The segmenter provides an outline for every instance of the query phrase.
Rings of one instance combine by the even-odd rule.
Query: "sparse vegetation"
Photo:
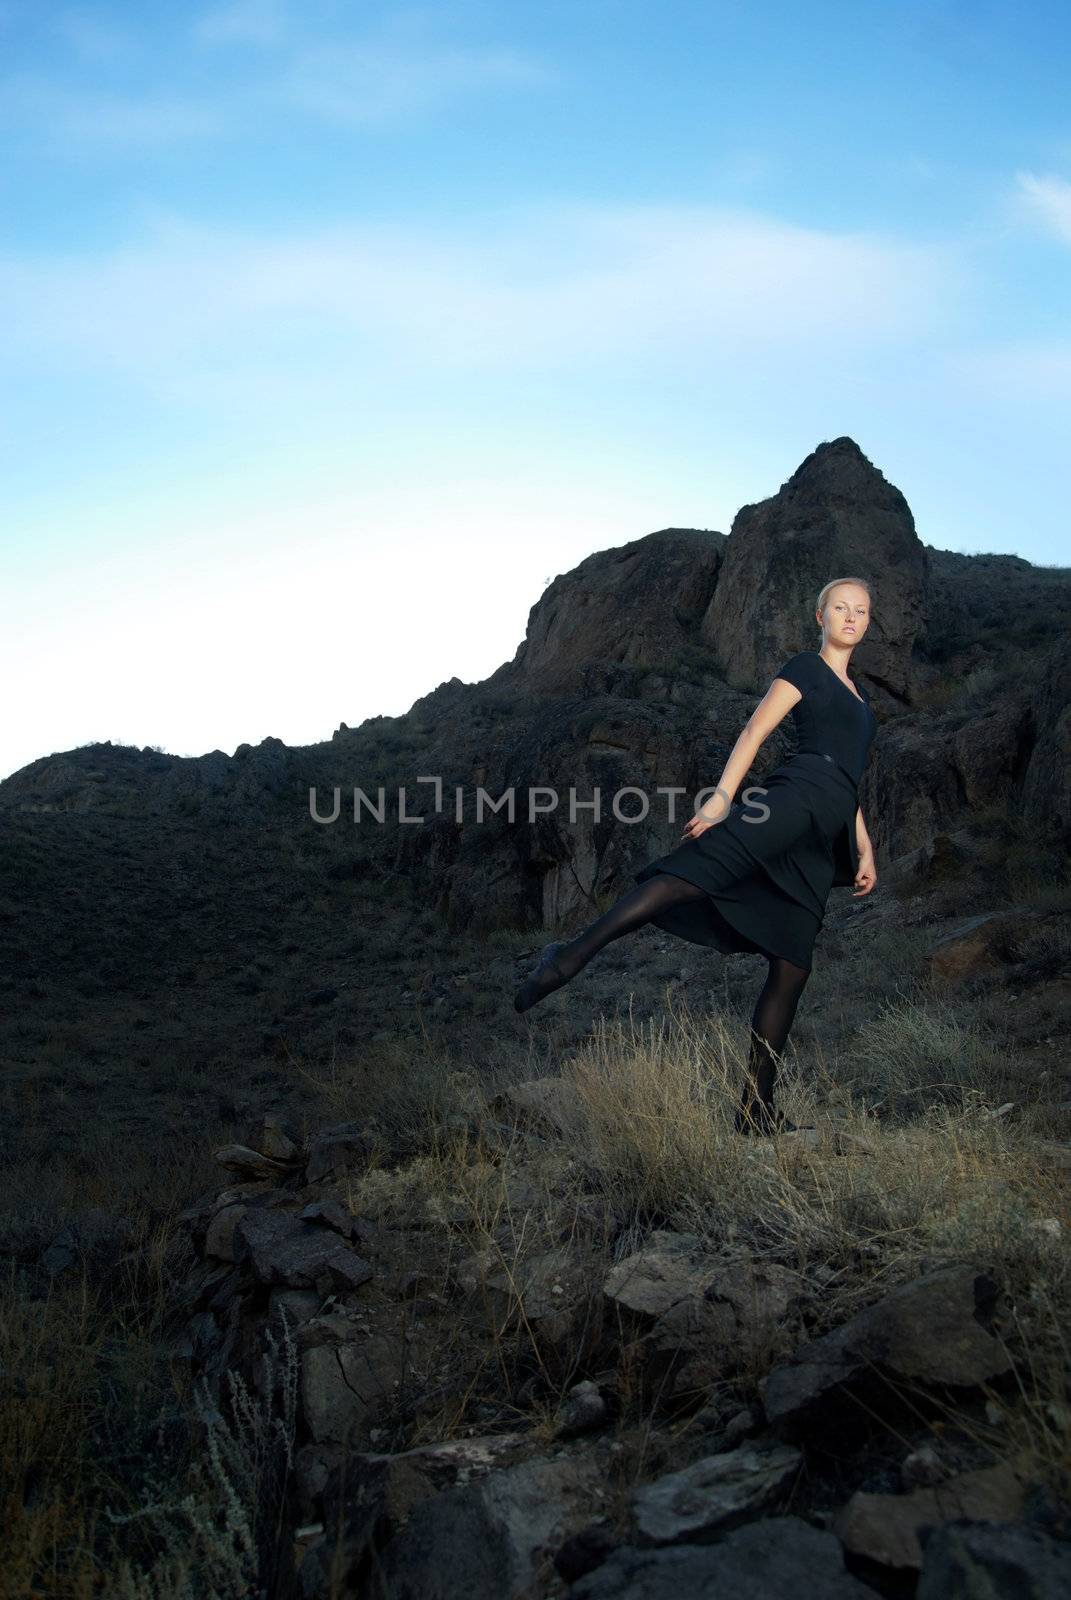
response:
[[[815,1129],[811,1140],[754,1145],[731,1132],[731,1111],[738,1091],[741,1041],[723,1019],[695,1013],[678,996],[656,1021],[606,1020],[561,1063],[561,1082],[575,1092],[574,1111],[559,1127],[502,1122],[472,1078],[456,1086],[470,1116],[442,1120],[438,1078],[428,1082],[429,1149],[395,1166],[374,1164],[344,1189],[349,1209],[395,1227],[397,1241],[413,1240],[413,1258],[396,1262],[399,1273],[436,1261],[435,1282],[444,1283],[461,1260],[479,1263],[482,1290],[436,1319],[436,1353],[451,1399],[408,1428],[401,1406],[391,1448],[462,1435],[471,1425],[534,1425],[554,1414],[600,1341],[602,1282],[611,1265],[657,1227],[684,1230],[745,1260],[777,1261],[813,1290],[797,1319],[787,1318],[773,1343],[738,1350],[729,1377],[739,1404],[756,1403],[756,1380],[804,1336],[836,1325],[887,1289],[947,1260],[985,1263],[1008,1292],[1007,1336],[1019,1357],[1029,1342],[1032,1394],[1010,1409],[1007,1421],[1032,1439],[1039,1467],[1055,1482],[1070,1466],[1058,1376],[1065,1354],[1061,1319],[1071,1310],[1071,1275],[1062,1241],[1070,1224],[1063,1170],[1039,1136],[1043,1115],[996,1116],[1007,1082],[1000,1058],[960,1020],[904,1005],[888,1018],[866,1063],[865,1085],[882,1103],[877,1117],[851,1079],[850,1056],[828,1074],[789,1072],[784,1103],[792,1118]],[[590,1289],[566,1355],[525,1314],[526,1268],[556,1242],[568,1239],[585,1255]],[[620,1429],[651,1422],[652,1395],[619,1376],[636,1405],[621,1410]],[[955,1094],[931,1070],[941,1044],[952,1045]],[[917,1052],[921,1064],[905,1081],[905,1064]]]
[[[298,1360],[284,1310],[281,1342],[268,1329],[257,1389],[251,1389],[237,1370],[228,1371],[225,1396],[218,1404],[203,1379],[194,1393],[194,1408],[201,1427],[201,1455],[192,1462],[187,1490],[177,1498],[173,1486],[153,1480],[153,1495],[135,1511],[119,1515],[108,1509],[108,1521],[116,1528],[145,1524],[162,1550],[141,1566],[120,1558],[116,1579],[117,1600],[241,1600],[260,1589],[276,1568],[283,1531],[286,1488],[293,1461],[297,1416]]]
[[[1003,1290],[997,1329],[1015,1359],[1014,1383],[965,1399],[929,1396],[918,1426],[970,1439],[997,1460],[1021,1448],[1058,1502],[1071,1482],[1067,1161],[1071,1131],[1065,1051],[1071,884],[1064,839],[1023,820],[1000,796],[948,822],[934,866],[862,903],[835,897],[783,1065],[781,1103],[805,1135],[778,1141],[743,1140],[731,1130],[759,964],[750,957],[723,959],[650,930],[608,949],[531,1023],[512,1014],[511,989],[551,934],[538,925],[539,877],[560,841],[539,840],[515,899],[489,827],[472,861],[447,809],[433,829],[352,825],[352,786],[394,788],[424,772],[456,772],[469,798],[476,771],[527,771],[528,755],[642,711],[672,752],[680,707],[741,699],[712,672],[710,651],[685,643],[669,663],[613,665],[602,689],[539,700],[514,683],[449,699],[451,717],[373,718],[331,747],[245,747],[227,793],[214,769],[189,770],[157,747],[94,743],[60,756],[29,804],[5,806],[0,875],[0,980],[5,1168],[0,1187],[0,1459],[4,1464],[0,1600],[53,1595],[69,1600],[236,1600],[271,1582],[298,1427],[295,1345],[242,1350],[218,1394],[196,1382],[182,1290],[195,1265],[183,1208],[227,1183],[210,1156],[266,1108],[289,1120],[299,1138],[351,1121],[377,1136],[367,1162],[327,1186],[349,1213],[388,1232],[390,1268],[353,1294],[401,1363],[382,1400],[376,1447],[384,1452],[515,1428],[551,1447],[573,1383],[598,1376],[615,1397],[607,1518],[622,1527],[630,1487],[679,1461],[717,1416],[761,1405],[761,1383],[775,1361],[936,1265],[965,1261],[991,1273]],[[798,1291],[776,1324],[750,1327],[707,1381],[676,1391],[650,1368],[641,1339],[623,1337],[602,1289],[608,1273],[659,1228],[689,1233],[724,1262],[775,1266]],[[1009,699],[1027,705],[1042,685],[1041,654],[1066,626],[1066,571],[942,556],[945,583],[960,585],[953,626],[920,641],[920,658],[940,674],[896,719],[935,712],[949,740]],[[942,985],[932,960],[935,941],[970,916],[1024,906],[993,962]],[[547,1075],[558,1081],[556,1114],[517,1113],[509,1088]],[[307,817],[309,786],[343,786],[342,821],[321,827]],[[598,878],[628,872],[614,840],[597,837]],[[477,926],[465,874],[471,867],[495,904]],[[158,812],[147,807],[145,777],[164,774]],[[1051,596],[1036,622],[1015,596]],[[596,916],[615,896],[605,888],[576,917]],[[554,1317],[556,1287],[570,1316]]]
[[[1070,1225],[1064,1175],[1048,1153],[1041,1096],[1012,1118],[993,1114],[1024,1086],[985,1030],[948,1003],[891,992],[825,1051],[790,1050],[782,1100],[793,1119],[816,1130],[810,1141],[754,1145],[730,1131],[745,1036],[731,1012],[696,1009],[672,983],[651,1015],[604,1017],[558,1061],[574,1109],[559,1126],[525,1124],[491,1105],[496,1092],[533,1073],[532,1060],[504,1054],[497,1078],[466,1068],[463,1055],[393,1038],[338,1055],[329,1071],[298,1066],[321,1123],[356,1118],[383,1131],[382,1155],[344,1191],[351,1211],[397,1226],[414,1251],[396,1270],[433,1271],[442,1284],[464,1259],[482,1262],[481,1289],[436,1320],[438,1399],[414,1373],[402,1387],[389,1437],[394,1450],[496,1424],[552,1432],[566,1393],[600,1345],[605,1315],[599,1286],[613,1263],[656,1227],[684,1229],[750,1259],[776,1261],[822,1292],[753,1349],[739,1349],[725,1391],[742,1405],[756,1402],[756,1380],[803,1336],[837,1324],[884,1289],[939,1261],[980,1260],[996,1274],[1010,1296],[1006,1330],[1024,1375],[1018,1401],[1002,1396],[1003,1432],[1031,1450],[1048,1483],[1063,1485],[1069,1464],[1063,1333],[1071,1303],[1064,1230]],[[236,1389],[226,1418],[200,1397],[200,1437],[187,1431],[199,1400],[164,1357],[169,1288],[182,1274],[174,1210],[207,1175],[201,1136],[162,1172],[150,1162],[116,1176],[118,1188],[91,1179],[91,1198],[132,1211],[130,1189],[141,1196],[127,1268],[94,1293],[88,1272],[46,1280],[27,1267],[10,1274],[3,1298],[4,1373],[17,1374],[0,1414],[11,1489],[4,1520],[8,1593],[96,1594],[104,1575],[122,1600],[238,1596],[265,1555],[256,1517],[276,1506],[292,1425],[293,1354],[282,1351],[258,1394]],[[563,1239],[584,1249],[590,1292],[565,1349],[525,1314],[526,1266]],[[627,1349],[618,1356],[623,1486],[653,1467],[639,1437],[659,1399],[629,1370]],[[42,1239],[66,1212],[70,1169],[44,1168],[33,1215],[9,1192],[7,1216]],[[233,1485],[236,1509],[227,1528],[215,1516],[223,1480]],[[263,1453],[272,1438],[283,1451],[270,1465]],[[101,1146],[80,1159],[110,1165]],[[956,1425],[979,1430],[973,1414]]]

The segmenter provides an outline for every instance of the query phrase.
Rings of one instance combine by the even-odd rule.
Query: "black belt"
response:
[[[821,752],[823,759],[837,767],[848,779],[854,788],[858,787],[857,781],[853,775],[839,762],[831,755],[825,752]]]
[[[816,755],[837,768],[848,780],[857,791],[858,785],[856,778],[834,757],[826,752],[810,751],[812,752],[796,752],[797,755]]]

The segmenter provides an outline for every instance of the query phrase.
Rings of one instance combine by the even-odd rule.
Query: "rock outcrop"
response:
[[[499,688],[508,683],[543,694],[598,693],[612,689],[617,664],[661,674],[676,661],[682,651],[699,643],[701,623],[714,595],[726,542],[724,534],[708,530],[666,529],[589,556],[568,573],[556,577],[530,611],[526,634],[512,662],[499,669],[488,682]]]
[[[921,1280],[901,1286],[838,1329],[798,1348],[791,1362],[772,1370],[762,1392],[767,1418],[777,1427],[799,1426],[835,1392],[877,1371],[902,1380],[920,1380],[954,1386],[972,1386],[1010,1371],[1011,1361],[1005,1348],[985,1325],[993,1310],[999,1286],[970,1266],[955,1266],[942,1269]]]
[[[971,1264],[942,1268],[897,1288],[774,1366],[759,1388],[765,1400],[688,1434],[671,1424],[718,1415],[716,1396],[765,1349],[802,1299],[816,1307],[819,1283],[775,1260],[757,1261],[691,1234],[656,1229],[610,1267],[604,1220],[587,1235],[581,1214],[552,1249],[504,1256],[528,1227],[519,1210],[482,1253],[434,1266],[465,1217],[392,1209],[390,1224],[356,1213],[351,1199],[362,1174],[357,1124],[347,1125],[346,1163],[330,1177],[311,1180],[312,1161],[339,1133],[312,1134],[291,1151],[279,1126],[267,1122],[258,1140],[292,1161],[283,1185],[267,1178],[203,1198],[184,1215],[200,1260],[188,1280],[188,1322],[175,1351],[224,1403],[229,1368],[267,1397],[296,1380],[298,1405],[287,1511],[292,1527],[289,1592],[306,1600],[361,1600],[374,1573],[391,1595],[533,1600],[537,1597],[679,1596],[725,1590],[750,1596],[824,1594],[832,1600],[863,1600],[875,1590],[847,1570],[845,1556],[894,1572],[936,1573],[1000,1571],[1000,1539],[955,1533],[981,1520],[1007,1528],[1019,1564],[1042,1584],[1064,1557],[1038,1545],[1027,1507],[1034,1480],[1026,1458],[966,1468],[927,1441],[905,1454],[898,1479],[879,1490],[836,1423],[836,1403],[851,1391],[865,1423],[867,1381],[910,1386],[898,1427],[917,1428],[926,1394],[977,1393],[1010,1372],[1009,1352],[987,1327],[999,1286]],[[512,1426],[407,1444],[402,1436],[456,1392],[477,1310],[489,1319],[496,1368],[514,1367],[520,1347],[539,1352],[523,1394],[545,1393],[547,1373],[570,1374],[559,1407],[544,1420],[511,1406]],[[504,1192],[525,1197],[524,1150],[545,1143],[547,1103],[521,1084]],[[643,1447],[651,1468],[620,1480],[626,1394],[639,1394],[644,1366],[657,1377],[644,1404]],[[402,1195],[422,1157],[394,1157],[367,1192]],[[833,1492],[831,1513],[785,1514],[798,1496],[811,1500]],[[267,1347],[288,1350],[297,1378],[271,1372]],[[402,1234],[428,1265],[398,1272]],[[665,1381],[682,1359],[697,1364],[685,1389]],[[886,1455],[889,1434],[878,1428],[873,1440]]]
[[[906,499],[864,455],[852,438],[842,437],[816,447],[773,497],[738,511],[725,550],[717,588],[700,630],[730,684],[761,692],[786,657],[814,645],[819,633],[814,617],[816,594],[831,577],[862,576],[873,585],[872,624],[853,657],[853,668],[871,684],[902,701],[911,698],[912,648],[922,620],[928,562]]]
[[[398,717],[373,716],[321,743],[290,749],[275,737],[190,759],[106,742],[43,757],[0,783],[7,847],[0,858],[0,964],[29,995],[11,1028],[33,1031],[35,1001],[68,996],[96,1050],[127,1061],[132,1041],[152,1056],[182,1049],[203,1062],[222,1051],[280,1058],[306,1040],[324,1053],[364,1035],[394,976],[380,971],[377,994],[332,931],[364,895],[461,931],[501,928],[571,931],[632,883],[637,866],[675,846],[699,791],[716,781],[740,730],[784,656],[811,645],[814,596],[830,575],[857,572],[875,584],[873,622],[852,666],[870,683],[882,731],[859,794],[883,871],[900,862],[913,891],[929,892],[948,869],[935,849],[939,837],[962,840],[972,815],[988,819],[981,838],[962,850],[963,916],[995,912],[1008,897],[995,847],[1017,828],[1042,852],[1029,870],[1042,880],[1057,872],[1071,832],[1069,737],[1071,585],[1066,574],[1003,556],[962,557],[921,544],[906,500],[848,437],[818,444],[775,495],[740,510],[730,532],[669,528],[592,555],[555,579],[531,609],[526,636],[511,659],[479,684],[447,679]],[[465,1010],[455,982],[437,971],[414,976],[400,1010],[415,1031],[420,1006],[435,1006],[443,1023]],[[767,741],[746,781],[758,783],[792,748],[787,724]],[[166,986],[166,1005],[112,1005],[115,992],[137,994],[145,971]],[[355,788],[386,805],[383,819],[353,814]],[[830,934],[855,906],[835,889],[827,921]],[[48,948],[47,986],[31,952]],[[874,914],[899,915],[879,889]],[[86,952],[100,952],[101,973],[86,973]]]

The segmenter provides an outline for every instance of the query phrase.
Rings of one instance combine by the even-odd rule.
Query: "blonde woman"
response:
[[[822,925],[829,891],[836,884],[853,885],[855,897],[869,895],[877,881],[873,847],[858,802],[858,788],[878,727],[865,686],[849,677],[848,662],[870,623],[871,588],[863,578],[841,578],[824,584],[816,603],[820,648],[795,654],[782,666],[738,737],[713,794],[686,825],[679,846],[635,872],[637,885],[573,939],[547,944],[536,968],[516,992],[514,1006],[521,1013],[573,978],[605,944],[648,923],[687,940],[727,952],[748,951],[765,955],[769,968],[751,1020],[748,1071],[735,1124],[740,1132],[766,1134],[793,1129],[773,1103],[776,1072],[811,968],[815,941]],[[796,735],[794,753],[739,801],[732,800],[765,740],[790,712]]]

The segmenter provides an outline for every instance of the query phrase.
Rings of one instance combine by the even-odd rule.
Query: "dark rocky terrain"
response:
[[[939,551],[920,541],[907,502],[848,438],[818,446],[773,497],[739,512],[730,533],[669,528],[589,557],[539,597],[516,655],[482,683],[443,682],[399,718],[376,717],[301,749],[274,739],[192,759],[105,743],[42,757],[0,784],[0,1042],[8,1161],[0,1233],[7,1270],[1,1444],[13,1476],[4,1518],[10,1594],[232,1594],[514,1596],[745,1593],[838,1595],[1049,1595],[1066,1579],[1067,1372],[1071,789],[1071,570]],[[679,837],[691,795],[716,779],[741,726],[783,659],[814,644],[813,596],[841,573],[874,584],[873,622],[851,665],[868,686],[882,727],[860,792],[880,871],[869,898],[835,889],[791,1045],[790,1092],[810,1134],[754,1151],[726,1131],[760,960],[719,956],[648,929],[608,949],[567,989],[522,1019],[511,994],[551,931],[579,928]],[[166,1484],[202,1483],[190,1513],[139,1515]],[[226,1481],[243,1508],[252,1554],[215,1514]],[[630,786],[653,800],[645,821],[618,820],[608,800]],[[354,786],[387,800],[385,823],[351,820]],[[475,820],[478,792],[495,800],[513,786],[519,813]],[[555,787],[562,805],[528,823],[529,787]],[[688,789],[675,823],[655,800],[658,785]],[[783,727],[762,751],[756,781],[786,753]],[[568,819],[568,788],[605,806]],[[243,1432],[229,1409],[236,1383],[250,1401]]]

